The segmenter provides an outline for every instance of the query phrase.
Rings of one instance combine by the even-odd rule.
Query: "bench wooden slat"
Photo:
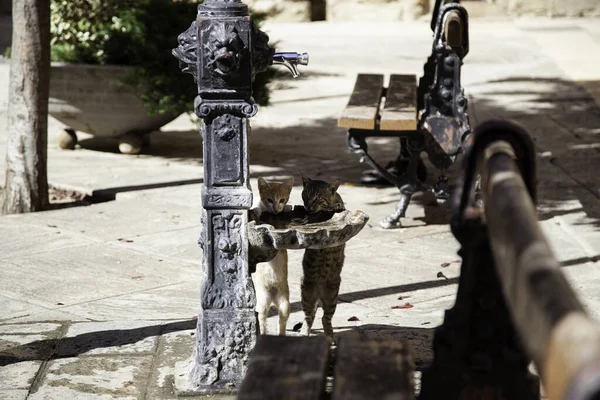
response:
[[[374,129],[375,126],[383,89],[383,75],[377,74],[359,74],[356,81],[352,94],[347,105],[338,121],[338,126],[342,128],[369,129]]]
[[[303,337],[292,337],[260,335],[250,357],[248,368],[237,398],[241,400],[320,400],[325,392],[326,375],[329,357],[329,346],[325,336]]]
[[[397,340],[366,339],[355,336],[347,336],[339,339],[334,373],[333,400],[352,400],[383,399],[412,400],[414,396],[413,360],[408,343]]]
[[[417,126],[417,112],[416,108],[417,100],[417,79],[415,75],[401,75],[393,74],[390,78],[387,95],[381,117],[380,126],[380,130],[416,130]]]

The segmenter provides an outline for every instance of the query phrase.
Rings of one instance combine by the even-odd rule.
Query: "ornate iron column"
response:
[[[203,227],[199,242],[203,250],[203,268],[204,274],[201,291],[201,310],[198,318],[196,347],[192,358],[188,363],[187,384],[183,391],[210,392],[235,389],[243,377],[248,356],[256,341],[257,327],[255,312],[255,294],[250,275],[250,267],[248,262],[247,213],[252,204],[252,192],[249,185],[247,144],[250,118],[257,113],[258,108],[252,98],[252,82],[256,73],[263,71],[272,63],[283,64],[297,74],[296,64],[307,64],[307,56],[294,53],[277,54],[268,44],[269,37],[257,28],[250,20],[247,6],[240,0],[206,0],[198,8],[197,18],[185,32],[179,36],[179,47],[173,50],[183,71],[193,74],[198,85],[198,95],[195,101],[195,112],[202,120],[201,132],[203,139],[204,184],[202,189]]]

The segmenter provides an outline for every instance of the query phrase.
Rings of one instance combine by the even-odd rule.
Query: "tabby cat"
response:
[[[332,343],[334,339],[332,324],[332,318],[336,310],[341,279],[341,272],[344,262],[344,256],[345,244],[341,246],[323,249],[306,249],[304,255],[302,263],[303,269],[303,276],[301,284],[301,302],[303,311],[305,315],[305,323],[303,329],[305,335],[310,335],[316,312],[317,306],[321,305],[323,309],[322,325],[326,335]],[[342,212],[345,208],[342,198],[337,192],[341,182],[337,180],[331,183],[302,176],[303,186],[302,198],[306,209],[310,212],[329,211]]]
[[[256,309],[258,313],[260,334],[267,334],[267,318],[269,310],[273,306],[278,309],[279,317],[279,335],[285,335],[287,322],[290,312],[288,277],[288,257],[287,250],[281,249],[273,259],[267,263],[258,263],[253,278],[256,294]],[[294,182],[293,177],[281,183],[272,181],[268,182],[262,178],[258,178],[258,186],[260,198],[259,210],[277,214],[286,209]]]

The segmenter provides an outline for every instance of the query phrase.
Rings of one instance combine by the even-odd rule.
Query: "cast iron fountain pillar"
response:
[[[252,193],[249,185],[247,148],[248,120],[257,113],[257,107],[252,98],[251,84],[255,73],[265,69],[270,64],[274,51],[267,46],[268,38],[251,24],[247,6],[239,0],[206,0],[198,9],[198,16],[189,29],[179,37],[180,47],[173,52],[182,62],[183,71],[195,74],[199,94],[195,101],[195,113],[202,119],[201,132],[203,138],[204,184],[202,188],[203,226],[199,243],[203,249],[203,280],[201,290],[201,307],[197,327],[197,340],[189,373],[189,389],[216,391],[220,389],[233,389],[242,378],[247,359],[256,339],[255,295],[251,280],[248,262],[248,242],[246,237],[247,211],[252,206]]]
[[[177,391],[212,392],[235,389],[243,377],[248,356],[256,341],[257,323],[255,312],[255,294],[251,279],[248,260],[247,213],[252,204],[252,192],[249,185],[247,145],[250,119],[259,110],[252,97],[252,82],[256,73],[263,71],[272,63],[285,64],[294,74],[295,64],[306,64],[306,56],[295,53],[276,54],[268,44],[269,37],[257,28],[250,20],[247,6],[240,0],[205,0],[198,8],[197,18],[187,30],[178,37],[179,45],[173,52],[183,71],[193,74],[199,88],[195,102],[195,113],[202,119],[201,132],[203,139],[204,184],[202,188],[203,226],[199,243],[203,250],[203,280],[201,290],[201,309],[198,317],[196,346],[183,378],[187,380],[186,388],[176,382]]]

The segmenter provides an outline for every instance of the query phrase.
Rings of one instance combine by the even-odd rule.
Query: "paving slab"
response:
[[[78,232],[63,231],[58,226],[51,223],[45,223],[43,226],[25,223],[18,219],[12,218],[5,218],[0,226],[0,235],[3,239],[0,243],[0,262],[8,257],[17,258],[29,256],[50,251],[68,251],[68,250],[97,243],[97,241]],[[39,245],[43,242],[43,246]]]
[[[159,333],[161,328],[161,321],[111,321],[109,322],[91,322],[77,323],[70,326],[57,348],[56,357],[62,358],[67,357],[116,354],[121,355],[151,355],[155,352]]]
[[[23,317],[31,314],[48,312],[49,308],[42,305],[33,303],[27,299],[16,299],[3,293],[4,294],[0,294],[0,309],[2,310],[2,314],[0,314],[0,321],[15,318]]]
[[[45,360],[49,358],[55,350],[58,340],[62,334],[62,326],[57,324],[41,324],[17,325],[11,324],[3,326],[0,336],[0,390],[29,390],[32,384],[42,368]],[[18,395],[17,391],[13,394]]]
[[[150,379],[147,395],[148,399],[175,399],[174,383],[176,370],[175,366],[177,362],[182,362],[190,357],[190,351],[196,341],[195,328],[167,333],[161,336],[158,348],[158,354],[155,363],[155,369]]]
[[[33,323],[29,324],[10,324],[0,325],[0,335],[13,335],[17,334],[26,335],[30,334],[34,335],[38,334],[55,333],[62,328],[63,325],[58,323]]]
[[[0,398],[1,398],[5,400],[26,400],[28,395],[29,395],[29,391],[27,390],[0,390]]]
[[[15,390],[15,389],[28,390],[32,384],[41,366],[42,362],[40,361],[26,361],[0,366],[0,390],[4,391],[8,389]]]
[[[199,313],[199,296],[202,277],[199,266],[195,276],[184,282],[121,295],[78,304],[65,308],[69,311],[96,321],[109,321],[117,319],[133,320],[138,319],[155,320],[189,318]]]
[[[57,322],[57,323],[72,322],[88,322],[91,320],[76,314],[43,307],[33,308],[29,304],[26,309],[18,313],[8,314],[4,314],[3,318],[0,321],[2,323],[34,323],[42,321]]]
[[[191,266],[178,264],[172,261],[121,248],[115,245],[97,244],[78,248],[47,252],[42,254],[5,260],[0,275],[8,288],[6,292],[18,299],[34,299],[40,302],[46,307],[54,309],[123,294],[136,292],[198,278]],[[54,271],[50,276],[46,275],[43,271]]]
[[[100,399],[116,398],[137,399],[141,397],[145,391],[147,378],[150,374],[152,363],[152,356],[122,356],[118,357],[90,357],[68,358],[50,361],[47,373],[38,390],[30,395],[30,399]]]

